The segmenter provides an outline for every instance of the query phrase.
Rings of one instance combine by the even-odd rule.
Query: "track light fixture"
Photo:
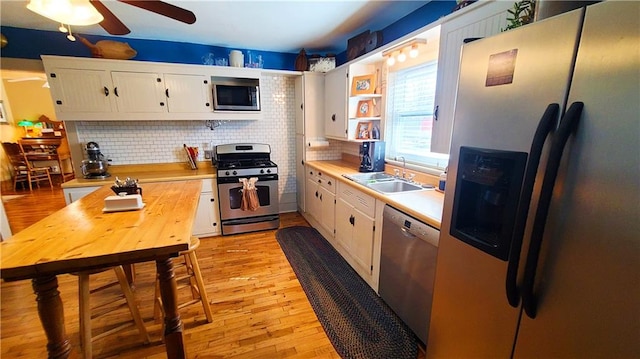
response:
[[[407,57],[407,52],[410,58],[416,58],[419,54],[419,45],[428,43],[426,39],[417,38],[403,43],[387,50],[382,53],[383,57],[387,59],[386,60],[388,66],[393,66],[396,62],[402,62],[406,61]]]

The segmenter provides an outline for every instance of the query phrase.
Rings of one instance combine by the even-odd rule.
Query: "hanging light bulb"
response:
[[[389,57],[387,59],[387,65],[389,66],[393,66],[395,63],[395,59],[393,55],[389,55]]]
[[[402,51],[401,51],[397,58],[397,59],[399,62],[403,62],[405,61],[407,57],[405,53]]]
[[[417,57],[419,53],[417,44],[413,44],[409,52],[409,56],[412,58],[416,58]]]

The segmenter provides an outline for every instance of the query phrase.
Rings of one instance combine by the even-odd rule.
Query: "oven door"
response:
[[[278,184],[277,176],[265,176],[266,178],[260,179],[255,183],[260,206],[254,211],[241,209],[242,195],[242,191],[243,185],[240,183],[238,178],[234,179],[232,183],[224,183],[228,181],[218,181],[219,202],[220,210],[221,220],[226,220],[279,214]]]

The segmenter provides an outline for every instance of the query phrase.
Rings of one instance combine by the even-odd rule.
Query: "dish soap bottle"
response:
[[[447,169],[449,168],[445,168],[444,172],[441,173],[439,177],[439,180],[438,189],[444,192],[446,183],[447,175]]]

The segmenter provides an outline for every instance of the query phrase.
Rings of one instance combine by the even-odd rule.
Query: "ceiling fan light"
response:
[[[31,0],[27,6],[28,9],[40,15],[61,23],[83,26],[96,24],[104,20],[103,16],[90,4],[89,0]]]

